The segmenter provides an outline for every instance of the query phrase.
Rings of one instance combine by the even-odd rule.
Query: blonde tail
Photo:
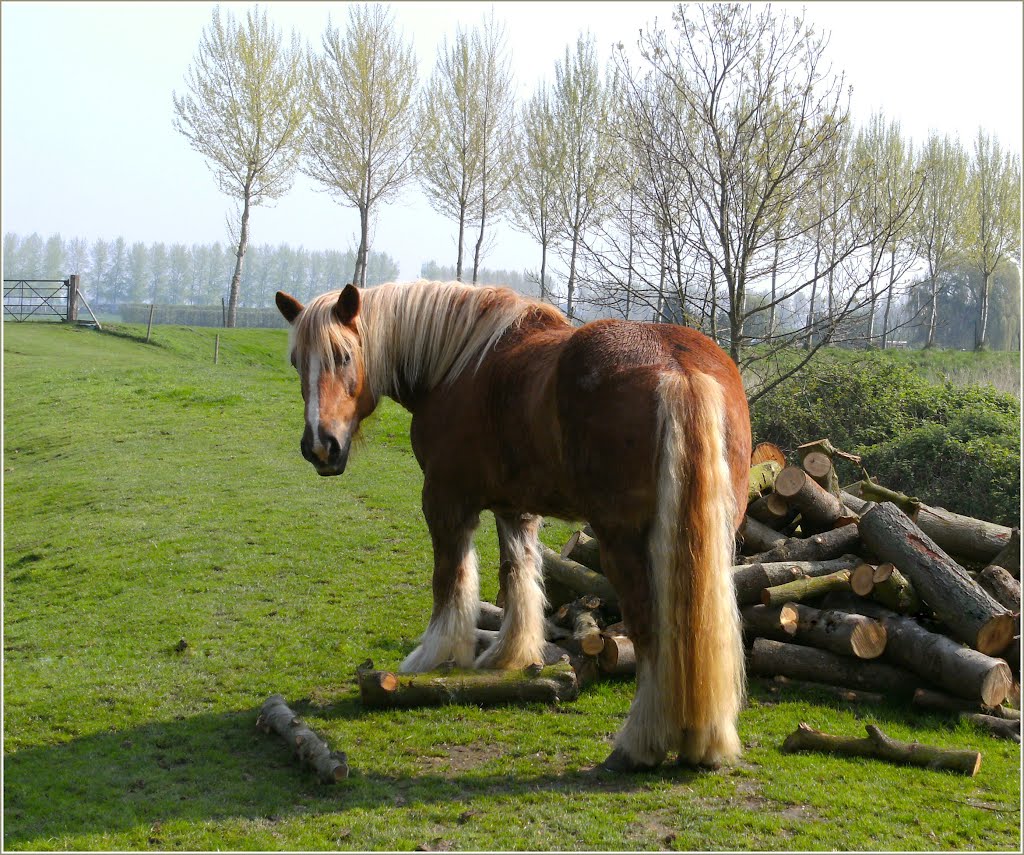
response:
[[[663,374],[659,386],[659,413],[658,506],[649,541],[655,635],[652,669],[667,725],[666,739],[673,739],[681,761],[713,765],[737,759],[741,750],[736,724],[745,686],[741,623],[731,575],[736,504],[725,449],[725,408],[721,385],[707,374]]]

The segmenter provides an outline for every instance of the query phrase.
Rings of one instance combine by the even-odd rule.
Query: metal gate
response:
[[[70,278],[61,280],[17,279],[4,279],[3,306],[4,318],[20,322],[27,320],[74,321],[74,301],[72,297],[72,282]]]

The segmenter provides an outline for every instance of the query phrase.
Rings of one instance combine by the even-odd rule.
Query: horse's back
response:
[[[750,453],[750,426],[746,400],[738,369],[719,346],[695,329],[674,325],[607,320],[590,323],[575,331],[561,354],[557,370],[558,403],[564,454],[578,492],[588,496],[590,516],[616,516],[625,524],[643,525],[653,511],[655,500],[659,389],[664,374],[704,374],[714,379],[721,388],[728,436],[727,453],[737,490],[745,483]]]

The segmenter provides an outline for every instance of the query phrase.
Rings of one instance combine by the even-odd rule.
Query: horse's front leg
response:
[[[480,668],[495,668],[516,669],[543,662],[544,637],[543,632],[543,611],[545,602],[538,535],[541,517],[524,514],[496,514],[495,518],[498,532],[504,581],[504,616],[500,632],[495,642],[477,658],[476,666]]]
[[[479,521],[478,512],[465,510],[431,495],[425,489],[423,508],[432,539],[434,554],[433,593],[433,612],[427,628],[418,645],[399,666],[401,672],[420,672],[432,670],[444,662],[453,659],[458,667],[472,667],[475,653],[475,629],[479,606],[479,588],[477,559],[471,539]]]

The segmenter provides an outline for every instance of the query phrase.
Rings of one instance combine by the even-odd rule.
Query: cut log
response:
[[[875,603],[851,597],[845,598],[833,595],[825,602],[831,607],[844,608],[879,620],[886,628],[888,639],[884,655],[885,661],[904,668],[953,694],[993,706],[1000,704],[1007,698],[1013,684],[1012,675],[1006,662],[965,646],[944,635],[930,632],[913,619],[896,614]]]
[[[574,615],[572,640],[579,648],[582,653],[589,656],[596,656],[602,651],[605,645],[605,640],[602,636],[601,629],[594,616],[593,611],[581,610]]]
[[[783,752],[810,751],[851,756],[871,757],[893,763],[918,766],[931,769],[944,769],[972,776],[976,775],[981,766],[981,754],[977,751],[948,749],[898,741],[887,736],[875,725],[866,725],[867,739],[845,737],[824,733],[802,722],[796,730],[787,737],[782,747]]]
[[[561,558],[572,560],[596,572],[601,573],[600,550],[600,545],[597,539],[587,535],[582,531],[576,531],[570,537],[561,551]]]
[[[885,696],[879,693],[849,689],[844,687],[802,680],[794,680],[784,676],[778,675],[770,679],[773,686],[791,688],[802,690],[815,690],[825,692],[845,701],[855,703],[885,703]]]
[[[793,518],[795,514],[781,498],[773,494],[756,499],[748,504],[747,515],[772,528],[780,530],[786,526]]]
[[[760,602],[763,589],[777,586],[804,577],[821,576],[843,570],[850,570],[861,561],[856,555],[846,555],[841,557],[823,561],[790,561],[743,564],[732,567],[733,579],[737,601],[740,606],[750,605]]]
[[[874,659],[880,656],[886,648],[887,634],[885,627],[880,622],[864,616],[835,610],[821,610],[797,603],[789,603],[782,607],[781,623],[793,630],[793,637],[800,643],[842,655],[865,659]]]
[[[748,502],[752,502],[759,497],[770,492],[775,481],[783,466],[773,460],[768,460],[751,467],[748,477]]]
[[[998,654],[1008,646],[1014,634],[1014,618],[983,589],[930,538],[893,504],[886,502],[874,507],[861,518],[859,527],[864,544],[882,559],[896,565],[913,585],[917,593],[956,637],[985,654]]]
[[[942,508],[928,506],[917,498],[893,491],[871,481],[861,481],[847,489],[865,499],[880,502],[887,501],[895,504],[913,519],[924,532],[948,554],[979,564],[989,564],[1005,548],[1011,544],[1012,530],[1007,527],[955,513]]]
[[[996,601],[1009,610],[1019,613],[1021,605],[1020,583],[1003,567],[994,564],[986,567],[977,575],[977,581]]]
[[[807,454],[814,452],[820,452],[832,460],[836,457],[840,457],[855,464],[861,464],[861,456],[848,453],[834,447],[828,438],[824,438],[803,444],[797,447],[797,458],[802,460]]]
[[[608,579],[604,576],[591,570],[578,562],[566,559],[546,546],[541,545],[542,567],[545,583],[550,579],[576,592],[576,596],[583,594],[594,594],[601,598],[605,603],[617,606],[618,600],[617,594]]]
[[[819,531],[832,528],[842,520],[850,519],[851,513],[836,497],[822,487],[800,467],[790,466],[783,470],[775,480],[774,493],[787,501],[791,507],[800,509],[803,525],[812,526]]]
[[[787,642],[792,641],[796,626],[796,620],[792,616],[791,604],[768,606],[759,604],[742,607],[741,612],[744,634],[750,644],[758,637]],[[786,618],[782,617],[786,610]]]
[[[869,596],[874,587],[875,583],[875,574],[878,569],[876,566],[866,563],[862,563],[852,570],[850,576],[850,587],[853,592],[860,596]]]
[[[749,554],[767,551],[785,542],[786,537],[781,533],[748,515],[745,515],[739,530],[743,543],[743,549]]]
[[[985,730],[991,735],[997,738],[1007,739],[1019,743],[1021,742],[1021,724],[1019,720],[1015,721],[980,713],[960,713],[960,719],[968,721]]]
[[[1014,577],[1019,579],[1021,574],[1020,549],[1020,529],[1016,527],[1011,530],[1011,535],[1007,544],[989,563],[1001,567],[1009,571]]]
[[[914,693],[913,704],[922,709],[952,713],[958,715],[963,712],[974,713],[979,713],[1019,722],[1021,718],[1020,710],[1010,708],[1002,705],[988,706],[976,700],[969,700],[929,689],[921,688]]]
[[[804,538],[789,538],[777,546],[767,551],[743,559],[743,563],[751,564],[790,561],[821,561],[835,558],[848,553],[855,553],[859,547],[860,535],[856,525],[845,525],[835,529]]]
[[[350,776],[345,752],[335,752],[290,709],[281,694],[273,694],[262,704],[256,726],[264,733],[275,732],[281,737],[299,759],[300,763],[313,769],[322,782],[334,783]]]
[[[575,671],[568,661],[541,668],[532,667],[521,671],[454,671],[444,674],[433,672],[414,674],[400,674],[368,668],[357,670],[361,701],[366,708],[405,708],[453,704],[492,705],[537,702],[555,704],[559,702],[575,700],[580,692]]]
[[[635,674],[636,663],[635,652],[632,642],[627,636],[610,634],[605,634],[604,646],[598,658],[599,667],[603,673],[617,675],[630,675]]]
[[[920,679],[908,671],[880,662],[857,659],[799,645],[759,638],[754,641],[749,661],[750,673],[769,676],[782,675],[790,678],[838,685],[850,688],[879,692],[898,697],[909,697],[921,684]]]
[[[911,583],[890,563],[884,563],[878,566],[880,572],[876,572],[876,580],[871,593],[872,599],[900,614],[913,615],[921,613],[923,609],[922,603]],[[886,567],[886,571],[881,570]]]
[[[477,624],[477,628],[488,630],[500,630],[504,616],[504,609],[485,601],[481,601],[479,605]],[[545,638],[549,641],[553,641],[568,637],[569,633],[566,629],[556,626],[551,620],[544,620],[544,626]]]
[[[779,447],[769,442],[761,442],[753,450],[751,458],[751,467],[769,460],[773,460],[779,464],[780,469],[786,465],[785,456]]]
[[[801,460],[801,467],[813,478],[821,485],[822,480],[826,480],[830,474],[834,472],[832,461],[830,457],[821,451],[815,450],[808,452]]]
[[[787,602],[797,602],[823,596],[833,590],[850,590],[850,570],[846,569],[822,576],[799,578],[781,585],[765,588],[761,594],[761,604],[768,606],[774,606],[781,605]]]

